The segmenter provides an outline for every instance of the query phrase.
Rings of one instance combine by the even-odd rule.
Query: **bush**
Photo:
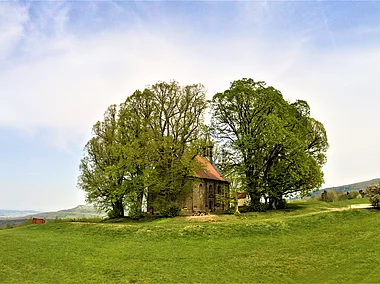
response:
[[[326,196],[326,202],[331,202],[338,201],[338,195],[335,191],[331,190],[328,190]]]
[[[371,202],[372,206],[376,207],[380,207],[380,185],[376,184],[378,185],[374,185],[367,187],[364,191],[364,193],[366,197],[369,197],[369,201]]]
[[[336,193],[337,195],[337,200],[339,201],[348,200],[348,194],[345,192],[338,192]]]
[[[263,203],[255,203],[249,202],[249,205],[247,207],[247,211],[252,212],[266,212],[264,211],[268,210],[268,205]]]
[[[160,210],[160,214],[164,217],[174,217],[179,215],[181,210],[178,206],[172,205],[170,206],[161,208]]]
[[[119,210],[111,209],[111,210],[107,212],[107,215],[109,219],[121,218],[120,217],[120,212]]]
[[[353,190],[349,192],[348,195],[348,199],[352,199],[361,198],[359,197],[360,195],[359,191],[355,190]]]
[[[336,192],[332,190],[328,190],[330,191],[325,191],[319,194],[314,198],[319,201],[330,202],[341,201],[351,199],[361,198],[360,192],[355,190],[348,192]]]
[[[9,223],[8,221],[5,226],[5,229],[10,229],[14,228],[14,225]]]
[[[339,200],[339,196],[338,195],[335,191],[331,190],[326,191],[325,189],[321,194],[317,195],[316,199],[319,201],[328,202],[333,202]]]
[[[323,201],[322,198],[322,194],[324,193],[321,193],[317,195],[316,194],[315,199],[318,201]]]
[[[141,208],[137,202],[131,202],[128,207],[128,217],[129,217],[136,220],[139,219],[140,219],[144,216],[143,215],[141,211]]]
[[[33,224],[32,223],[32,218],[27,218],[29,219],[24,220],[22,224],[22,226],[29,225]]]

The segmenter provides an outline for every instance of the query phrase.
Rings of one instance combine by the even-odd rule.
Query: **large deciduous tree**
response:
[[[211,127],[213,136],[222,146],[225,152],[235,159],[233,163],[242,178],[246,192],[250,195],[252,205],[259,204],[261,198],[265,198],[270,208],[280,207],[283,195],[298,192],[307,193],[321,185],[323,181],[323,174],[321,169],[326,159],[325,153],[328,146],[326,133],[322,124],[310,117],[310,109],[306,101],[298,101],[292,104],[288,103],[283,97],[281,92],[272,87],[267,87],[265,82],[256,82],[251,79],[242,79],[231,83],[230,88],[222,93],[217,93],[212,99],[212,123]]]
[[[117,119],[117,109],[116,105],[111,105],[104,114],[104,121],[98,121],[93,127],[93,137],[87,143],[84,149],[85,155],[80,164],[80,175],[78,178],[78,186],[86,192],[86,202],[93,203],[98,207],[109,212],[111,216],[115,217],[124,215],[124,198],[128,189],[126,185],[124,177],[126,174],[123,164],[123,158]]]
[[[141,215],[144,197],[148,200],[148,205],[162,212],[166,212],[174,207],[178,206],[179,199],[190,190],[186,179],[199,165],[188,152],[189,147],[196,143],[203,128],[203,116],[207,105],[204,86],[198,84],[181,87],[175,80],[171,82],[160,82],[145,89],[141,92],[137,90],[118,107],[114,105],[107,110],[103,122],[97,122],[94,126],[93,131],[94,137],[86,144],[84,157],[80,166],[80,174],[78,184],[86,193],[87,201],[94,203],[111,212],[113,217],[124,216],[123,207],[127,206],[130,215],[137,216]]]
[[[187,177],[192,174],[193,170],[197,166],[196,162],[191,155],[186,154],[190,146],[196,142],[203,128],[203,117],[207,104],[205,97],[205,90],[203,86],[199,84],[181,87],[177,82],[160,82],[146,89],[143,93],[146,98],[149,99],[152,109],[150,115],[148,126],[154,146],[149,153],[151,162],[151,166],[154,170],[150,171],[149,182],[148,206],[163,211],[167,211],[174,207],[178,206],[178,201],[191,190],[187,181]]]

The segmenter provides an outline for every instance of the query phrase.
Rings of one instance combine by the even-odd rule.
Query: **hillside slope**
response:
[[[348,209],[346,206],[369,200],[350,200],[329,203],[310,200],[291,202],[286,210],[267,212],[244,213],[240,215],[213,215],[211,219],[182,217],[157,219],[145,222],[125,219],[126,223],[56,222],[49,222],[43,225],[31,225],[0,231],[0,275],[1,283],[218,283],[378,283],[380,266],[378,259],[379,235],[380,219],[378,210]]]
[[[319,194],[319,193],[324,191],[324,190],[328,191],[329,190],[333,190],[337,192],[346,192],[354,190],[358,190],[357,191],[366,189],[369,186],[376,184],[380,184],[380,178],[370,180],[346,185],[341,185],[343,186],[325,188],[320,190],[313,193],[314,195]]]
[[[93,206],[85,205],[80,205],[76,207],[69,209],[61,210],[53,212],[46,212],[40,213],[34,212],[36,213],[26,211],[23,216],[19,214],[17,215],[6,215],[0,216],[0,220],[23,220],[34,217],[49,219],[64,218],[72,218],[95,217],[101,217],[107,215],[103,212],[97,212]]]
[[[98,213],[93,206],[85,205],[80,205],[74,208],[62,210],[54,212],[47,212],[29,215],[28,217],[35,217],[48,219],[63,218],[73,218],[94,217],[98,217],[105,216],[105,213]]]

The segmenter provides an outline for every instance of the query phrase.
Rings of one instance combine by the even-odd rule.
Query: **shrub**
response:
[[[321,196],[317,196],[317,200],[327,202],[333,202],[339,200],[338,194],[335,191],[331,190],[327,190],[329,191],[324,190],[320,195]]]
[[[369,200],[373,207],[380,207],[380,186],[378,183],[377,185],[373,185],[368,187],[364,190],[364,193],[366,197],[369,197]]]
[[[27,218],[29,219],[24,220],[22,224],[22,226],[27,225],[31,225],[32,223],[32,218]]]
[[[141,208],[137,202],[131,202],[131,204],[129,204],[128,211],[128,217],[129,217],[133,219],[139,219],[143,217],[143,215],[141,211]]]
[[[341,201],[349,199],[348,198],[348,194],[345,192],[339,192],[335,193],[337,194],[337,200]]]
[[[318,201],[323,201],[322,198],[322,194],[324,193],[321,193],[317,195],[316,194],[315,199]]]
[[[173,217],[178,216],[181,210],[178,206],[172,205],[170,206],[164,207],[160,209],[160,214],[165,217]]]
[[[111,209],[111,210],[107,212],[107,215],[109,219],[113,219],[121,217],[120,216],[120,211],[116,209],[115,211],[115,209]]]
[[[5,229],[10,229],[14,228],[13,224],[10,224],[8,221],[5,226]]]
[[[268,205],[263,203],[255,203],[249,202],[249,205],[247,207],[247,211],[252,212],[266,212],[264,211],[268,210]]]
[[[359,191],[355,190],[353,190],[349,192],[348,195],[348,199],[354,199],[359,198],[360,194],[359,195]]]

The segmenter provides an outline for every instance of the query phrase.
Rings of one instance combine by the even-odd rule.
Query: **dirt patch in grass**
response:
[[[219,216],[213,215],[206,215],[202,216],[190,216],[186,218],[190,221],[201,222],[216,222],[218,217]]]

